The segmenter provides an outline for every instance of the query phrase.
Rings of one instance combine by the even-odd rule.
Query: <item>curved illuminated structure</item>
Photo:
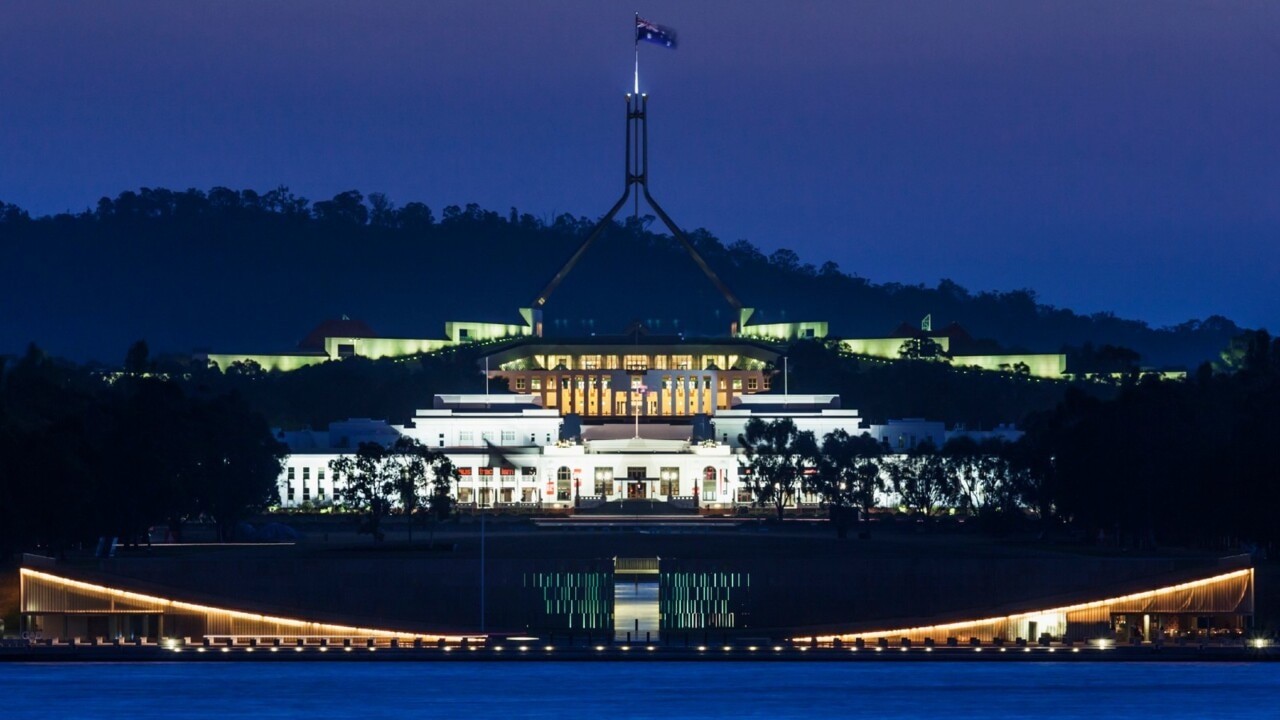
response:
[[[281,617],[188,602],[90,583],[23,567],[20,572],[22,614],[47,638],[183,637],[312,639],[337,638],[356,640],[386,640],[461,643],[465,637],[368,628]]]
[[[1254,607],[1254,570],[1249,568],[1159,588],[1092,601],[998,616],[944,623],[793,638],[793,642],[823,645],[882,639],[915,643],[953,638],[982,642],[1023,639],[1034,642],[1043,635],[1056,640],[1079,641],[1102,638],[1113,639],[1120,633],[1126,639],[1153,639],[1162,633],[1177,634],[1196,631],[1195,622],[1201,618],[1251,615]]]

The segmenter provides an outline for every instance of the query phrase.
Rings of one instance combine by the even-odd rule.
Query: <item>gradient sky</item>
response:
[[[541,217],[602,214],[622,190],[623,94],[632,87],[632,12],[678,29],[681,48],[641,47],[641,88],[650,94],[651,188],[666,210],[685,228],[705,227],[727,242],[744,237],[767,251],[788,247],[816,265],[827,259],[876,282],[934,283],[946,276],[974,290],[1034,288],[1042,301],[1084,312],[1110,310],[1160,326],[1222,313],[1247,326],[1280,326],[1280,2],[1009,1],[649,2],[489,0],[485,2],[6,2],[0,25],[0,199],[42,214],[91,208],[99,197],[138,187],[290,189],[315,201],[352,188],[434,207],[471,202],[502,212],[513,206]]]

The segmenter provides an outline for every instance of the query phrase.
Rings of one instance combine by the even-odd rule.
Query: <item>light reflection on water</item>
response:
[[[661,718],[665,719],[718,717],[759,718],[862,717],[956,719],[996,717],[1013,718],[1196,718],[1275,717],[1280,711],[1280,665],[1264,663],[816,662],[314,662],[226,663],[0,664],[0,718],[111,718],[183,720],[205,718],[274,718],[445,717],[466,719],[529,717]]]

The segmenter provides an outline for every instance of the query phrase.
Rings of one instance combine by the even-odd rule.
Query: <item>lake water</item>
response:
[[[859,717],[956,719],[989,717],[1050,719],[1057,718],[1280,718],[1280,663],[810,662],[360,662],[322,661],[261,663],[0,663],[0,718],[111,718],[185,720],[204,718],[452,718],[461,719],[546,717],[567,720],[574,718],[780,718]]]

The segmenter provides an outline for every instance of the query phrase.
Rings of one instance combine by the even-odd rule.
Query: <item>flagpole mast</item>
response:
[[[635,58],[634,88],[634,94],[638,96],[639,92],[638,67],[638,45],[639,35],[637,31],[639,24],[639,20],[638,11],[635,14],[635,24],[633,27],[634,42]]]

